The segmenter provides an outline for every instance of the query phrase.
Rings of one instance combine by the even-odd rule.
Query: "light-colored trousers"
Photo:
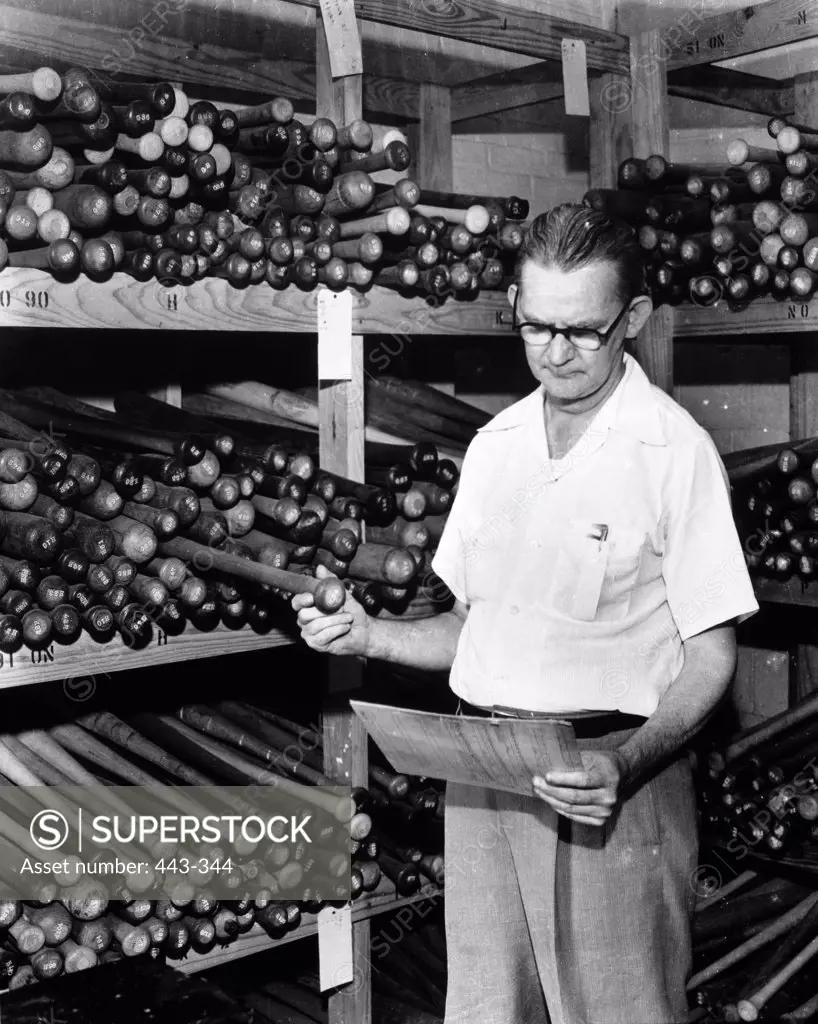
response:
[[[683,1024],[687,1019],[685,988],[691,966],[690,919],[695,901],[694,875],[698,851],[696,806],[689,761],[685,756],[656,775],[625,801],[603,828],[570,823],[539,799],[449,783],[446,798],[445,833],[446,880],[445,895],[448,977],[445,1024]],[[578,742],[581,749],[611,749],[632,734],[628,731]]]

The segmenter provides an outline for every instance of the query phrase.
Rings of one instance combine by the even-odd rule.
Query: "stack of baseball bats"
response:
[[[437,1024],[444,1016],[447,973],[445,930],[441,905],[434,907],[425,902],[414,908],[401,908],[392,914],[382,913],[371,927],[373,1018],[383,1024]],[[231,992],[238,1005],[251,1007],[260,1024],[269,1020],[272,1024],[327,1024],[326,997],[322,997],[318,974],[300,948],[288,947],[277,959],[273,977],[267,965],[263,974],[253,965],[255,977],[248,978],[244,971]]]
[[[731,485],[733,512],[749,571],[753,575],[781,581],[796,577],[805,585],[815,578],[818,549],[818,501],[815,496],[818,483],[818,439],[807,439],[785,445],[774,445],[726,454],[724,459]]]
[[[815,892],[818,806],[818,772],[814,763],[818,733],[818,697],[809,697],[771,719],[733,736],[723,747],[713,748],[700,759],[698,771],[705,846],[717,853],[722,876],[729,861],[737,866],[727,885],[702,892],[694,927],[695,973],[689,986],[699,1005],[724,1020],[811,1020],[818,1009],[813,956],[818,952],[818,896]]]
[[[523,239],[519,222],[528,216],[528,202],[521,200],[424,190],[408,177],[389,184],[376,180],[381,172],[407,171],[412,157],[402,133],[388,130],[376,148],[373,127],[362,119],[340,127],[324,117],[307,124],[295,118],[292,102],[282,97],[238,110],[220,109],[209,101],[193,101],[167,82],[124,83],[75,67],[60,75],[45,66],[29,74],[0,76],[0,265],[46,268],[57,277],[71,279],[81,272],[99,281],[118,271],[142,281],[156,278],[166,284],[222,276],[237,287],[266,282],[272,289],[379,285],[437,296],[469,296],[502,286]]]
[[[685,301],[708,307],[722,299],[732,306],[741,307],[762,294],[786,301],[807,301],[814,293],[818,279],[818,190],[815,183],[818,166],[818,129],[807,128],[774,116],[768,123],[769,145],[758,146],[737,137],[728,144],[724,158],[705,165],[671,163],[660,155],[622,161],[619,170],[617,189],[593,189],[586,193],[585,204],[629,222],[638,234],[651,290],[656,303],[678,304]]]
[[[731,847],[770,857],[782,857],[807,864],[814,858],[818,829],[818,770],[814,762],[818,731],[818,698],[810,696],[763,723],[737,736],[724,748],[710,750],[701,771],[700,790],[707,823],[712,834]]]
[[[131,391],[116,396],[116,412],[107,412],[48,387],[1,393],[0,442],[0,653],[73,642],[85,632],[101,643],[119,634],[136,649],[150,642],[154,626],[176,636],[187,624],[206,632],[219,625],[268,631],[287,609],[281,599],[303,591],[314,592],[317,603],[328,612],[339,607],[350,590],[371,614],[427,617],[451,607],[451,594],[430,569],[431,555],[442,532],[458,481],[462,445],[485,419],[482,413],[429,387],[395,382],[394,390],[446,408],[450,416],[437,415],[430,436],[443,437],[452,448],[452,458],[443,458],[432,440],[412,444],[378,430],[367,445],[368,483],[358,483],[319,468],[317,430],[244,403],[276,396],[275,410],[306,410],[317,425],[317,404],[307,398],[249,383],[210,389],[220,394],[188,395],[182,410]],[[392,400],[386,384],[372,387],[390,424],[410,399]],[[334,576],[316,580],[319,564]]]
[[[334,785],[323,769],[320,733],[254,705],[229,700],[214,706],[186,705],[171,713],[137,712],[122,718],[106,710],[91,711],[72,723],[0,735],[0,877],[11,897],[0,901],[0,974],[10,988],[124,958],[180,961],[191,951],[205,953],[252,930],[280,939],[326,903],[373,894],[407,896],[427,885],[431,894],[442,884],[442,795],[426,780],[414,780],[373,764],[368,787],[354,788],[350,805],[322,788]],[[195,813],[197,804],[185,786],[272,786],[284,793],[295,791],[304,810],[333,805],[338,854],[332,857],[323,828],[324,872],[304,875],[310,852],[304,843],[291,847],[249,841],[241,834],[217,846],[189,840],[185,844],[144,840],[144,858],[154,866],[148,875],[92,876],[83,872],[71,841],[51,857],[33,843],[23,812],[61,804],[52,786],[91,786],[117,815],[146,813],[137,796],[130,801],[127,786],[150,787],[151,798],[176,813]],[[34,899],[19,900],[19,868],[26,857],[39,861],[63,860],[61,875],[43,873]],[[246,816],[260,812],[225,788],[223,808]],[[209,885],[218,870],[222,884],[226,873],[236,898],[217,899]],[[343,851],[352,855],[351,888],[341,885],[339,872],[347,862]],[[104,853],[133,854],[110,843]],[[168,898],[146,898],[160,888]],[[176,865],[196,865],[188,871]]]
[[[818,951],[818,893],[789,881],[742,872],[720,891],[701,902],[693,921],[694,973],[688,984],[688,992],[693,1011],[689,1019],[707,1022],[770,1020],[791,1022],[813,1020],[818,1009],[818,987],[815,976],[815,956]]]

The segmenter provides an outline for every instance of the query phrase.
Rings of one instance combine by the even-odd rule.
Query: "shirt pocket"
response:
[[[613,525],[608,532],[609,550],[605,576],[601,593],[597,618],[601,621],[614,621],[624,618],[631,610],[634,594],[643,574],[645,552],[648,536],[644,530]]]
[[[572,620],[583,621],[610,621],[624,618],[628,613],[631,593],[638,580],[646,534],[632,528],[613,526],[589,519],[570,519],[564,526],[545,600],[548,607]]]

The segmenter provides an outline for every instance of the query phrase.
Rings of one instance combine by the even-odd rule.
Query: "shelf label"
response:
[[[362,61],[361,42],[355,11],[354,0],[320,0],[320,4],[328,46],[330,65],[333,78],[363,73]]]
[[[341,986],[360,983],[362,979],[356,977],[356,969],[353,959],[351,906],[347,904],[340,908],[325,906],[318,913],[318,932],[320,991],[324,991]]]
[[[590,116],[586,47],[583,40],[563,38],[561,42],[562,68],[564,88],[564,97],[565,111],[567,115],[584,116]]]
[[[0,309],[9,309],[14,304],[22,303],[26,309],[33,311],[46,311],[49,307],[49,294],[47,290],[39,289],[27,289],[23,291],[18,290],[13,292],[9,289],[0,289]]]
[[[352,381],[353,360],[352,355],[352,296],[350,291],[334,292],[322,287],[318,294],[317,312],[318,316],[318,373],[319,381]]]

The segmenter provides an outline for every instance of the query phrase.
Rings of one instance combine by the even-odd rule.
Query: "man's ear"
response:
[[[512,283],[509,287],[507,294],[508,300],[510,305],[513,306],[517,295],[518,290],[518,286],[516,283]]]
[[[651,298],[647,295],[640,295],[632,302],[628,317],[628,325],[625,336],[628,338],[634,338],[643,327],[649,318],[653,310],[653,304]]]

